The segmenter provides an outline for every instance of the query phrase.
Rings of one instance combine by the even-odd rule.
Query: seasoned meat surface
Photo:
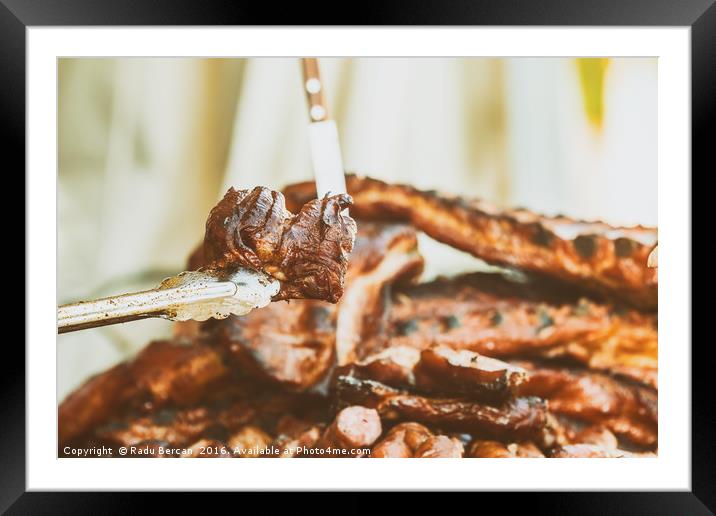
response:
[[[338,412],[333,422],[325,431],[316,444],[317,447],[333,453],[335,457],[362,455],[362,449],[370,447],[382,433],[381,418],[376,410],[360,406],[349,406]],[[335,453],[343,451],[351,453]]]
[[[459,458],[463,456],[464,450],[463,445],[458,439],[444,435],[435,435],[426,427],[418,423],[411,422],[407,423],[401,423],[393,427],[380,442],[375,445],[372,451],[371,458]]]
[[[595,423],[603,426],[617,436],[642,447],[654,447],[657,443],[658,407],[657,392],[653,389],[639,385],[633,385],[619,381],[607,375],[599,373],[546,366],[532,363],[517,362],[529,372],[527,380],[516,389],[521,396],[537,396],[548,401],[550,409],[553,413],[588,423]]]
[[[647,258],[657,241],[657,229],[642,227],[614,227],[604,223],[579,221],[564,216],[550,217],[539,215],[524,209],[502,209],[482,200],[473,200],[420,190],[408,185],[390,184],[372,178],[350,175],[346,177],[348,193],[353,197],[352,215],[362,219],[378,219],[408,222],[437,240],[472,254],[490,263],[544,273],[596,292],[609,294],[647,309],[655,309],[657,305],[657,271],[647,267]],[[301,183],[284,188],[289,206],[298,206],[315,197],[315,184]]]
[[[431,394],[458,395],[482,401],[501,402],[515,392],[518,385],[525,381],[527,372],[520,367],[467,350],[456,350],[443,345],[421,350],[405,346],[394,346],[372,355],[343,369],[355,377],[375,380],[397,388],[404,388]]]
[[[657,457],[654,453],[649,452],[639,453],[634,453],[618,449],[612,449],[590,444],[572,444],[557,448],[551,452],[550,457],[555,458],[642,458]]]
[[[458,439],[444,435],[432,436],[425,440],[416,450],[414,456],[416,458],[461,458],[464,452],[464,448],[462,443]]]
[[[658,345],[657,319],[655,315],[606,303],[597,302],[566,289],[564,284],[530,276],[518,282],[510,280],[500,274],[475,273],[409,286],[404,286],[394,289],[382,332],[363,342],[358,357],[363,359],[388,348],[415,348],[421,350],[436,346],[469,350],[489,357],[506,358],[521,356],[534,356],[573,360],[590,368],[624,376],[655,388],[657,379]]]
[[[414,457],[416,450],[429,438],[433,436],[432,432],[426,427],[418,423],[410,422],[406,423],[400,423],[391,428],[384,438],[373,447],[371,458],[409,458]]]
[[[519,210],[497,211],[483,203],[463,202],[434,194],[352,177],[348,185],[357,200],[351,214],[406,221],[446,242],[498,263],[516,265],[524,270],[499,274],[475,273],[415,284],[424,262],[417,249],[416,229],[405,224],[359,220],[355,246],[343,246],[345,233],[332,230],[354,223],[340,213],[345,204],[334,198],[310,201],[310,188],[290,186],[287,211],[280,196],[265,189],[229,193],[209,218],[206,244],[192,256],[190,268],[247,266],[271,273],[288,287],[276,300],[299,297],[238,317],[179,326],[174,339],[154,342],[134,358],[92,378],[65,399],[59,409],[59,455],[66,454],[64,446],[136,447],[128,456],[175,457],[329,457],[328,449],[347,457],[649,457],[657,453],[657,318],[642,298],[629,265],[642,250],[621,237],[640,239],[651,230],[581,226],[573,230],[596,232],[592,259],[588,258],[589,239],[567,238],[562,223]],[[288,250],[305,236],[316,254],[310,258]],[[304,268],[305,275],[289,275],[293,260],[317,260]],[[610,244],[621,263],[608,267]],[[331,298],[338,277],[342,295],[336,304]],[[609,282],[620,274],[624,289]],[[323,266],[321,281],[309,279]],[[320,290],[322,299],[308,298]]]
[[[341,211],[351,204],[351,197],[344,194],[309,201],[294,215],[286,209],[283,194],[262,187],[257,187],[252,190],[237,190],[230,188],[221,201],[212,209],[207,220],[203,251],[204,265],[218,269],[232,269],[240,266],[266,273],[281,281],[281,288],[274,300],[303,298],[325,300],[334,304],[342,297],[349,254],[352,250],[356,232],[356,223]]]
[[[449,392],[479,399],[481,397],[488,400],[502,400],[514,392],[519,385],[526,380],[526,372],[520,368],[506,363],[502,361],[477,354],[468,350],[455,350],[446,346],[438,346],[422,351],[414,372],[417,386],[422,390],[430,392]]]
[[[483,440],[475,440],[469,444],[467,452],[467,457],[478,458],[542,458],[545,456],[535,444],[530,442],[510,443],[509,444],[497,441]]]
[[[60,404],[58,414],[59,441],[62,443],[73,439],[128,408],[142,406],[153,409],[169,404],[186,405],[196,401],[228,372],[220,355],[211,349],[185,340],[153,341],[133,359],[118,365],[89,379]]]
[[[231,316],[227,319],[207,326],[210,342],[224,354],[230,366],[251,373],[257,377],[281,384],[296,391],[311,387],[324,376],[332,363],[334,354],[336,311],[334,306],[326,302],[311,300],[297,300],[289,303],[272,303],[266,307],[241,317]]]
[[[192,330],[190,337],[152,343],[134,358],[90,379],[62,402],[59,409],[60,442],[65,442],[85,433],[130,406],[149,401],[155,408],[175,401],[191,403],[215,382],[225,378],[232,370],[247,373],[260,380],[298,391],[306,390],[314,386],[327,375],[334,361],[337,348],[347,355],[352,354],[351,348],[378,328],[376,324],[384,315],[384,285],[398,279],[408,281],[422,270],[423,260],[417,252],[416,233],[409,227],[391,224],[363,223],[357,241],[356,249],[347,274],[347,297],[337,305],[317,300],[303,299],[272,303],[243,317],[232,316],[225,320],[211,320]]]
[[[447,430],[474,432],[495,436],[507,436],[515,438],[544,438],[544,433],[548,426],[547,404],[538,398],[516,398],[495,406],[462,398],[436,398],[416,395],[406,391],[395,389],[375,381],[340,375],[336,381],[336,395],[341,402],[347,405],[354,404],[375,408],[384,419],[403,421],[415,421],[425,424],[434,425]]]
[[[238,367],[296,390],[309,389],[325,376],[334,362],[343,363],[355,355],[354,347],[380,329],[379,323],[385,313],[383,287],[397,279],[409,280],[422,270],[423,259],[416,251],[417,241],[415,232],[406,226],[388,224],[362,223],[356,241],[356,246],[346,276],[346,286],[344,296],[337,305],[315,300],[293,300],[287,303],[275,303],[242,317],[232,316],[222,321],[210,321],[204,325],[204,330],[212,343],[226,352],[229,361]]]

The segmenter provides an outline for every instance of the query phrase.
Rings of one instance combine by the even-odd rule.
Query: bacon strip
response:
[[[507,436],[520,439],[549,440],[549,420],[546,403],[538,398],[519,398],[510,400],[499,406],[494,406],[458,398],[430,398],[395,389],[375,381],[358,379],[350,376],[339,375],[336,380],[336,395],[339,401],[345,404],[360,404],[364,406],[376,408],[383,419],[402,421],[414,421],[435,426],[442,429],[495,436]]]
[[[136,446],[147,441],[161,442],[174,447],[188,446],[200,438],[210,439],[225,442],[230,438],[231,433],[236,431],[251,420],[256,411],[244,402],[235,402],[224,408],[202,405],[181,410],[165,408],[148,415],[126,420],[118,420],[107,426],[98,428],[94,435],[102,442],[119,446]]]
[[[550,217],[539,215],[524,209],[501,209],[486,202],[439,194],[433,191],[422,191],[407,185],[388,184],[372,178],[347,175],[347,187],[354,203],[350,213],[359,218],[369,220],[381,219],[407,222],[439,241],[472,254],[490,263],[543,273],[591,290],[626,300],[642,308],[653,309],[657,307],[657,272],[647,267],[647,257],[657,242],[657,229],[642,227],[613,227],[601,222],[584,222],[562,216]],[[299,206],[316,196],[314,183],[301,183],[284,188],[288,206]]]
[[[225,376],[228,372],[219,354],[204,346],[193,346],[191,342],[155,341],[150,344],[131,361],[120,364],[92,378],[71,394],[60,404],[58,414],[59,443],[64,443],[81,435],[115,415],[131,407],[143,406],[147,410],[169,404],[188,405],[199,399],[210,386]]]
[[[604,426],[617,436],[639,446],[651,448],[656,447],[658,436],[658,408],[656,391],[646,387],[624,383],[606,375],[592,372],[561,369],[523,362],[516,363],[529,371],[528,379],[516,389],[518,394],[524,396],[536,396],[548,401],[550,412],[585,422]]]
[[[457,350],[444,346],[439,346],[420,351],[411,347],[398,346],[388,348],[344,369],[359,378],[375,380],[391,386],[425,393],[463,396],[480,401],[500,402],[505,400],[526,377],[526,371],[509,363],[483,356],[468,350]]]
[[[359,356],[363,360],[384,350],[410,348],[422,350],[437,346],[474,351],[479,354],[502,359],[519,356],[537,356],[545,358],[569,358],[590,368],[628,377],[656,388],[658,364],[658,337],[656,316],[608,304],[594,302],[563,290],[565,285],[530,277],[522,283],[509,280],[499,274],[476,273],[395,289],[383,330],[361,344]]]

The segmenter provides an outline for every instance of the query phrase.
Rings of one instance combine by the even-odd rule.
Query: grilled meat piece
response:
[[[72,440],[126,409],[141,406],[146,410],[170,404],[184,406],[194,403],[216,382],[228,374],[221,358],[216,352],[205,346],[194,346],[184,341],[155,341],[150,344],[131,361],[123,363],[91,378],[71,394],[60,404],[58,414],[59,443],[63,443]]]
[[[655,453],[647,452],[630,452],[619,448],[617,438],[606,428],[598,426],[589,427],[574,435],[571,443],[558,446],[549,451],[547,456],[555,458],[590,458],[655,457]],[[468,457],[489,458],[512,458],[516,457],[531,458],[542,458],[546,456],[537,446],[529,442],[507,444],[502,442],[496,441],[475,440],[468,445]]]
[[[310,300],[300,300],[289,303],[274,303],[241,317],[232,316],[209,326],[210,330],[207,338],[226,355],[228,366],[251,373],[258,378],[278,383],[295,390],[304,390],[315,384],[325,375],[333,361],[334,351],[336,317],[335,308],[328,303]]]
[[[434,426],[441,429],[496,436],[509,436],[515,438],[544,440],[552,438],[544,432],[549,430],[549,420],[545,402],[537,398],[516,398],[497,407],[460,398],[430,398],[395,389],[375,381],[360,379],[340,374],[336,380],[336,396],[340,402],[348,405],[355,404],[376,408],[384,420],[413,421]]]
[[[646,309],[656,309],[658,284],[655,270],[647,267],[647,258],[657,241],[657,229],[638,226],[629,228],[613,227],[604,223],[577,221],[563,216],[551,217],[541,216],[524,209],[505,210],[480,200],[470,200],[416,189],[410,186],[388,184],[375,179],[350,175],[346,177],[348,193],[353,197],[352,215],[362,219],[373,220],[379,219],[408,222],[437,240],[472,254],[490,263],[545,273],[596,292],[612,295]],[[284,189],[288,206],[299,206],[316,197],[315,186],[312,182],[292,185]]]
[[[385,312],[383,287],[393,281],[412,278],[422,270],[423,260],[417,252],[417,239],[414,231],[404,226],[365,223],[361,225],[348,272],[346,290],[338,305],[312,300],[295,300],[288,303],[275,303],[241,317],[232,316],[224,320],[207,322],[204,327],[209,338],[225,351],[231,364],[296,390],[304,390],[313,386],[326,375],[335,359],[340,363],[348,361],[355,355],[354,347],[380,329],[380,321]]]
[[[246,402],[234,402],[225,407],[216,407],[202,405],[180,410],[169,408],[162,409],[148,415],[141,415],[137,417],[117,420],[96,430],[95,437],[105,444],[129,447],[145,441],[157,441],[164,442],[173,447],[189,446],[200,438],[225,441],[230,437],[232,432],[236,431],[249,422],[255,414],[255,410]]]
[[[617,449],[611,449],[591,444],[575,444],[567,445],[554,449],[549,456],[553,458],[642,458],[657,457],[654,453],[647,452],[645,453],[635,453]]]
[[[253,381],[228,377],[204,394],[198,402],[186,407],[169,404],[161,408],[134,407],[123,411],[116,411],[104,424],[94,427],[71,443],[76,446],[100,445],[113,447],[124,446],[141,446],[145,443],[152,443],[176,450],[188,447],[203,440],[221,442],[227,451],[221,453],[237,457],[293,456],[297,453],[295,446],[311,447],[321,435],[324,422],[331,417],[326,400],[307,394],[294,394],[275,389],[268,385],[258,385]],[[316,428],[309,433],[309,427]]]
[[[539,448],[533,443],[529,442],[513,443],[507,444],[497,441],[479,440],[475,440],[468,445],[467,456],[474,458],[542,458],[545,456]]]
[[[457,439],[443,435],[435,435],[426,427],[418,423],[409,422],[399,424],[393,427],[380,442],[375,445],[370,456],[372,458],[461,458],[464,452],[462,443]]]
[[[459,395],[482,401],[500,402],[507,398],[525,378],[527,372],[520,368],[505,362],[480,355],[468,350],[457,350],[444,346],[438,346],[420,351],[415,348],[404,346],[394,346],[374,354],[344,370],[357,377],[375,380],[394,387],[404,388],[419,392],[436,394]]]
[[[231,435],[227,441],[227,444],[233,456],[239,458],[261,458],[266,456],[266,451],[272,442],[272,438],[264,431],[260,427],[253,425],[247,425]]]
[[[398,424],[391,428],[384,438],[375,445],[372,450],[371,458],[409,458],[414,457],[416,451],[427,439],[433,435],[427,427],[418,423],[412,422]]]
[[[617,378],[622,376],[656,387],[657,341],[656,316],[609,303],[587,290],[595,289],[639,303],[630,262],[642,251],[605,230],[594,238],[594,256],[586,259],[587,241],[557,237],[565,220],[539,218],[522,211],[490,213],[483,204],[462,203],[398,186],[393,199],[386,199],[374,181],[350,178],[348,188],[362,187],[352,214],[361,214],[361,205],[390,218],[410,220],[437,237],[459,229],[450,243],[501,264],[500,254],[517,253],[516,266],[533,259],[536,271],[514,281],[507,276],[480,273],[410,285],[422,268],[415,231],[406,225],[363,222],[346,272],[346,233],[353,220],[342,219],[340,199],[314,201],[295,217],[285,210],[281,196],[264,189],[229,193],[208,219],[206,245],[192,257],[192,268],[248,266],[269,272],[288,286],[276,298],[324,296],[272,304],[248,315],[181,328],[190,338],[153,343],[137,357],[89,380],[60,405],[60,443],[140,446],[142,456],[168,456],[160,449],[190,447],[198,457],[202,449],[228,449],[230,453],[204,456],[248,456],[241,451],[255,448],[277,457],[328,456],[311,453],[336,448],[349,451],[372,446],[372,457],[421,457],[652,456],[627,450],[657,449],[656,390]],[[282,268],[309,257],[290,250],[304,236],[323,258],[291,278]],[[527,241],[532,232],[548,229],[554,234]],[[625,291],[608,283],[621,274]],[[610,244],[621,261],[610,266]],[[588,270],[598,279],[590,283],[581,274]],[[407,209],[405,196],[414,196],[415,206]],[[289,208],[302,196],[291,194]],[[582,364],[589,371],[564,367]],[[574,249],[583,261],[575,266]],[[380,439],[381,429],[395,425]]]
[[[389,291],[387,287],[394,284],[410,284],[423,270],[424,261],[418,250],[417,234],[413,228],[404,225],[361,222],[355,248],[352,255],[347,277],[347,288],[338,310],[336,333],[336,360],[338,365],[343,365],[353,362],[359,356],[359,349],[363,342],[384,331],[385,318]]]
[[[526,381],[517,388],[517,394],[524,396],[537,396],[548,401],[550,412],[588,423],[602,425],[618,437],[626,440],[631,444],[649,448],[656,448],[658,436],[657,428],[658,418],[657,392],[650,388],[626,383],[601,373],[556,368],[524,362],[516,362],[520,366],[528,370],[529,374]]]
[[[256,310],[243,317],[233,317],[220,321],[211,320],[204,323],[200,334],[192,330],[193,340],[179,339],[152,343],[133,359],[92,378],[65,399],[59,407],[59,441],[63,443],[78,437],[131,407],[147,403],[147,410],[174,403],[184,406],[192,404],[205,393],[207,388],[224,379],[233,370],[240,370],[296,390],[307,390],[326,375],[332,365],[337,338],[342,339],[340,349],[347,355],[352,354],[351,347],[381,326],[375,320],[383,317],[384,285],[393,280],[414,278],[422,269],[423,259],[418,253],[415,231],[405,226],[367,223],[361,225],[361,230],[348,274],[348,293],[339,315],[335,304],[314,300],[294,300],[289,303],[273,303],[261,310]],[[351,287],[359,291],[351,294]]]
[[[281,418],[277,427],[277,437],[272,444],[271,448],[276,450],[274,457],[281,458],[292,458],[304,456],[306,449],[311,449],[315,447],[323,432],[324,425],[299,419],[289,415]]]
[[[406,346],[393,346],[368,356],[364,359],[336,369],[336,374],[350,375],[362,379],[373,380],[393,387],[409,389],[416,386],[414,368],[420,360],[420,349]]]
[[[483,356],[468,350],[457,350],[444,346],[423,350],[420,355],[420,359],[414,370],[416,384],[421,391],[436,392],[447,392],[464,395],[468,397],[481,398],[491,400],[501,400],[514,391],[516,387],[525,380],[526,372],[520,368],[495,359]]]
[[[356,223],[341,211],[352,203],[350,196],[343,194],[308,202],[294,215],[286,209],[283,194],[261,187],[256,187],[252,190],[237,190],[230,188],[224,197],[211,211],[207,220],[203,251],[204,265],[217,269],[233,269],[240,266],[266,273],[281,281],[281,288],[273,300],[306,298],[325,300],[332,303],[337,302],[343,294],[344,280],[349,255],[352,249],[356,232]]]
[[[458,439],[442,435],[432,436],[425,440],[416,450],[414,456],[416,458],[461,458],[464,453],[464,448],[462,444]]]
[[[339,411],[333,422],[325,431],[316,444],[316,447],[332,452],[327,457],[358,457],[362,455],[360,450],[372,446],[382,432],[381,420],[376,410],[360,406],[350,406]],[[343,450],[349,453],[342,454],[336,450]]]
[[[361,344],[358,357],[363,359],[389,348],[415,348],[421,350],[443,345],[455,349],[466,349],[491,357],[539,356],[549,358],[569,358],[596,370],[602,370],[625,376],[655,387],[657,378],[658,338],[656,316],[588,300],[563,289],[565,285],[530,276],[522,283],[510,280],[500,274],[474,273],[451,278],[393,289],[390,307],[383,330]]]
[[[89,378],[84,384],[67,396],[58,409],[58,442],[62,445],[82,435],[95,426],[104,422],[121,406],[137,392],[138,388],[132,384],[130,375],[131,367],[128,363],[121,363],[104,372]]]
[[[614,449],[618,448],[619,444],[617,437],[610,431],[606,428],[600,425],[595,425],[586,428],[580,431],[573,437],[572,441],[575,443],[592,444],[608,449]]]
[[[466,400],[458,399],[430,398],[406,394],[392,397],[380,405],[381,413],[385,413],[388,417],[395,413],[398,418],[416,420],[450,430],[479,433],[489,435],[503,435],[515,438],[536,438],[547,425],[547,405],[539,398],[520,398],[510,401],[499,407],[495,407]]]

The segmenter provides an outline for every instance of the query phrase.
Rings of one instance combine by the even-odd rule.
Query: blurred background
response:
[[[162,279],[185,269],[188,254],[201,241],[207,214],[229,186],[243,188],[261,185],[276,189],[312,177],[307,130],[308,116],[298,59],[83,58],[59,60],[58,304],[157,286]],[[331,115],[337,121],[346,169],[385,180],[491,200],[505,206],[522,206],[548,214],[563,213],[576,218],[599,219],[619,225],[657,225],[657,59],[648,58],[327,58],[319,60]],[[90,376],[132,355],[152,339],[171,336],[171,322],[147,320],[57,336],[58,401]],[[484,266],[476,259],[425,238],[420,243],[428,264],[425,277],[474,270]]]

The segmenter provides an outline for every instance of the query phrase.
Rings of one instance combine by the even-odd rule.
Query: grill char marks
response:
[[[379,322],[385,312],[383,286],[395,280],[409,281],[422,270],[423,259],[417,252],[416,233],[405,225],[364,223],[347,276],[349,303],[336,305],[316,300],[294,300],[289,303],[273,303],[244,317],[233,317],[220,321],[211,320],[186,330],[191,337],[151,343],[134,358],[91,378],[66,398],[59,406],[59,439],[61,444],[81,438],[108,421],[124,417],[125,411],[144,406],[147,413],[168,405],[186,406],[205,396],[209,389],[235,371],[251,375],[254,382],[258,379],[296,391],[310,390],[327,375],[333,363],[336,338],[342,335],[346,354],[353,353],[352,346],[380,329]],[[203,249],[192,255],[192,265],[203,262]],[[350,293],[352,284],[357,291],[356,298]]]
[[[586,423],[601,425],[620,438],[640,447],[650,448],[657,445],[658,408],[656,391],[650,388],[621,382],[607,375],[586,371],[562,369],[525,362],[518,362],[519,366],[524,367],[529,373],[526,381],[516,388],[517,395],[526,396],[537,396],[549,402],[550,412]],[[585,438],[583,434],[579,439],[583,443]]]
[[[352,359],[357,345],[381,329],[380,323],[385,311],[383,287],[399,278],[408,281],[422,270],[423,259],[417,252],[417,239],[414,231],[404,226],[387,224],[362,223],[346,277],[346,289],[343,297],[337,305],[315,300],[294,300],[289,303],[275,303],[241,317],[232,316],[225,320],[208,322],[202,327],[212,342],[226,352],[229,362],[240,368],[295,390],[305,390],[315,385],[326,376],[335,359],[341,364]]]
[[[384,420],[409,422],[413,421],[438,427],[442,429],[510,438],[545,440],[545,432],[549,424],[546,403],[538,398],[518,398],[509,400],[501,405],[495,406],[459,398],[439,398],[425,397],[390,387],[372,380],[364,380],[346,375],[339,375],[336,380],[336,395],[340,403],[348,405],[357,404],[376,409]]]
[[[325,375],[333,360],[334,352],[336,313],[335,306],[325,302],[310,300],[297,300],[289,303],[273,303],[259,310],[255,310],[243,317],[230,316],[227,320],[213,322],[205,327],[213,344],[225,354],[231,367],[248,372],[261,379],[277,383],[294,390],[303,390],[315,384]]]
[[[546,358],[567,358],[594,369],[625,376],[655,388],[658,356],[657,316],[592,301],[566,289],[564,284],[540,277],[528,276],[526,282],[511,281],[498,274],[475,273],[411,286],[395,288],[384,332],[377,338],[365,340],[359,355],[363,360],[388,348],[413,348],[421,350],[437,346],[468,350],[491,357],[508,358],[518,356],[536,356]],[[409,321],[415,330],[407,334],[403,329]]]
[[[252,190],[237,190],[230,188],[221,201],[212,209],[207,220],[203,251],[194,261],[203,260],[202,265],[217,269],[231,269],[239,266],[265,272],[281,281],[281,289],[273,300],[309,298],[337,302],[343,293],[345,275],[356,232],[355,222],[341,211],[351,204],[350,196],[343,194],[307,202],[294,215],[286,209],[283,194],[261,187],[257,187]]]
[[[256,412],[246,403],[235,402],[226,407],[199,406],[181,410],[163,410],[166,416],[162,418],[155,415],[140,416],[130,419],[121,428],[117,423],[97,430],[96,435],[101,442],[116,446],[135,446],[145,441],[160,441],[172,446],[188,446],[201,438],[226,442],[232,433],[237,431],[250,421]]]
[[[422,351],[414,372],[416,384],[421,390],[432,392],[446,391],[477,399],[483,399],[495,401],[503,400],[513,393],[518,386],[526,380],[526,372],[520,368],[495,359],[483,356],[467,350],[457,350],[444,346],[439,346]]]
[[[643,384],[656,386],[657,335],[655,315],[608,302],[619,293],[606,289],[610,297],[597,296],[584,281],[531,272],[523,275],[473,274],[416,285],[411,283],[423,266],[412,227],[388,223],[362,222],[346,273],[342,299],[336,304],[310,298],[272,304],[245,317],[206,322],[181,331],[192,338],[152,344],[135,359],[94,378],[67,398],[60,408],[60,444],[145,444],[156,457],[163,445],[239,449],[224,456],[311,457],[332,447],[349,452],[372,446],[372,457],[498,457],[643,456],[639,452],[657,450],[656,390]],[[278,194],[260,190],[234,194],[227,206],[243,205],[239,211],[215,212],[217,253],[201,248],[191,263],[230,265],[234,256],[283,278],[280,266],[272,268],[273,256],[282,254],[284,226],[276,223],[287,213]],[[514,249],[520,251],[523,239],[553,255],[569,239],[578,259],[598,263],[605,233],[594,225],[582,226],[567,240],[563,230],[524,210],[492,212],[478,202],[483,212],[475,233],[493,237],[490,224],[503,224],[499,231],[514,232]],[[433,193],[411,192],[417,205],[433,209],[434,224],[472,223],[476,203],[447,201]],[[629,259],[641,251],[631,236],[609,234],[619,259]],[[406,213],[389,211],[405,201],[395,191],[396,199],[372,200],[370,205],[396,219],[406,219]],[[309,213],[308,220],[326,220],[328,208],[324,203]],[[327,240],[331,224],[325,224],[314,233],[319,241]],[[485,244],[505,252],[504,242],[497,237]],[[270,228],[273,236],[265,238],[258,227]],[[443,209],[458,210],[440,220]],[[299,223],[295,235],[307,234]],[[512,217],[517,226],[510,226],[504,217]],[[288,197],[289,209],[299,197]],[[537,270],[552,274],[547,264]],[[255,446],[255,455],[244,453]]]
[[[503,401],[513,394],[517,386],[524,382],[527,373],[523,369],[499,360],[483,356],[468,350],[456,350],[443,346],[432,347],[421,351],[411,347],[398,346],[388,348],[348,367],[342,369],[338,374],[350,374],[358,378],[375,380],[394,387],[408,389],[423,393],[445,395],[457,395],[480,401],[497,402]]]
[[[637,306],[652,310],[657,307],[657,276],[655,270],[647,268],[647,257],[657,241],[657,230],[640,226],[627,228],[615,227],[599,222],[585,222],[562,217],[545,217],[523,209],[513,210],[500,209],[484,201],[470,200],[416,189],[406,185],[388,184],[375,179],[348,175],[347,188],[355,203],[351,209],[354,216],[364,219],[380,219],[407,222],[439,241],[472,254],[490,263],[544,273],[593,291],[627,301]],[[283,190],[292,207],[315,197],[315,189],[311,183],[300,183]]]
[[[122,363],[103,373],[96,375],[68,396],[60,405],[58,413],[59,442],[64,443],[82,435],[125,410],[140,406],[153,410],[168,404],[187,405],[195,402],[203,396],[213,384],[222,379],[228,372],[220,356],[207,346],[189,346],[187,342],[155,341],[150,344],[131,361]]]

